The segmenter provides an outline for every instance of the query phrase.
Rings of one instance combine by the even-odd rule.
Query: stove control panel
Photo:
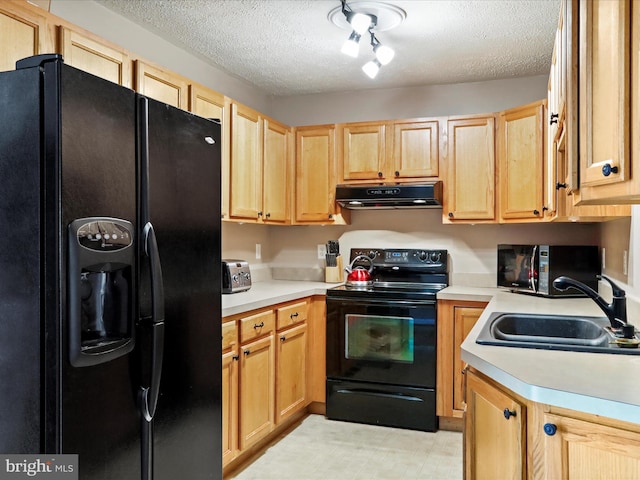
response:
[[[446,271],[448,256],[447,250],[415,249],[376,249],[356,248],[351,250],[351,261],[358,256],[365,256],[372,260],[374,266],[384,267],[403,266],[412,268],[419,267],[430,267],[436,269],[443,269]],[[368,262],[363,261],[363,264]]]

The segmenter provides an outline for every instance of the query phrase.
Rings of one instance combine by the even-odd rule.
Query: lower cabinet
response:
[[[528,478],[576,480],[599,479],[640,479],[640,425],[600,416],[525,400],[501,385],[470,368],[466,375],[466,401],[464,444],[465,452],[465,479],[521,479]]]
[[[479,376],[468,370],[466,381],[466,411],[464,436],[465,456],[465,476],[466,480],[477,479],[524,479],[526,475],[526,408],[523,403]]]
[[[290,424],[287,420],[305,410],[308,402],[307,388],[308,354],[307,321],[312,299],[306,298],[299,300],[276,305],[225,318],[223,323],[222,392],[222,447],[223,467],[234,468],[247,458],[279,432]]]

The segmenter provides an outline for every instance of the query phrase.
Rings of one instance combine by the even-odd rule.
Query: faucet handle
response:
[[[616,298],[625,297],[626,293],[626,292],[622,289],[615,283],[609,278],[603,275],[599,275],[597,276],[598,280],[605,280],[611,285],[613,297]]]

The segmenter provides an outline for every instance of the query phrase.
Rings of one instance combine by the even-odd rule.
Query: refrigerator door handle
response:
[[[144,245],[145,253],[149,261],[151,280],[152,315],[150,324],[145,325],[150,329],[151,341],[151,368],[149,386],[140,386],[139,397],[143,417],[150,422],[154,416],[159,395],[163,356],[164,342],[164,292],[161,267],[155,234],[152,224],[148,222],[144,228]]]

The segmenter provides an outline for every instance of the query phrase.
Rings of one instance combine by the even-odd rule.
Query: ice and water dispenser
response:
[[[94,365],[115,359],[133,350],[135,326],[135,269],[134,226],[126,220],[104,217],[92,217],[75,220],[69,225],[68,316],[68,336],[70,360],[72,365],[78,367]]]

